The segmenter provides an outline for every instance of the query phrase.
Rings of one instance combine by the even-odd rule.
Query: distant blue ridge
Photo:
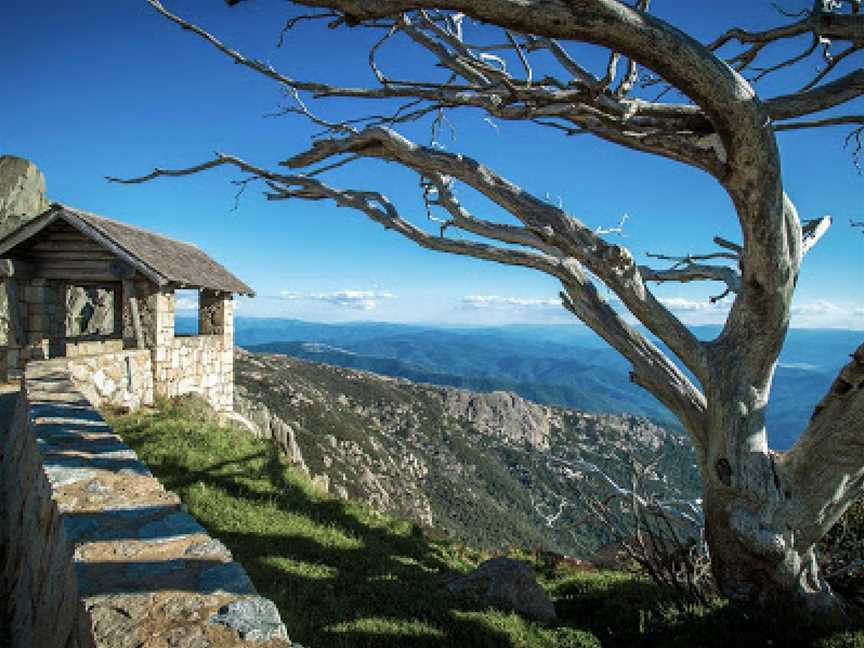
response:
[[[238,317],[235,322],[235,342],[251,351],[269,352],[426,383],[461,387],[481,391],[505,389],[535,401],[591,411],[645,415],[668,424],[675,423],[660,403],[629,380],[630,365],[601,339],[581,325],[513,325],[498,327],[460,327],[372,322],[320,323],[286,319]],[[864,338],[864,332],[835,329],[791,329],[781,352],[767,414],[770,447],[784,450],[792,445],[837,373]],[[690,329],[699,339],[710,340],[721,332],[720,326],[701,326]],[[198,325],[195,317],[177,317],[177,333],[194,333]]]

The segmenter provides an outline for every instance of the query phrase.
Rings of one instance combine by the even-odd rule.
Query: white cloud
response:
[[[708,299],[700,300],[693,300],[685,298],[675,297],[670,298],[659,298],[659,300],[666,308],[675,312],[686,312],[710,310],[720,310],[717,304],[712,304]]]
[[[376,309],[382,301],[396,298],[392,293],[381,291],[347,290],[343,290],[327,293],[300,293],[289,291],[283,291],[279,294],[281,299],[292,301],[304,300],[322,302],[336,307],[350,309],[369,311]]]
[[[792,326],[802,328],[835,328],[864,329],[864,307],[858,304],[846,302],[838,302],[822,299],[810,302],[794,303],[791,308]]]
[[[331,305],[343,308],[366,310],[374,310],[378,306],[380,301],[384,300],[393,299],[394,295],[388,292],[365,291],[351,290],[344,290],[330,293],[315,293],[308,295],[308,299],[325,302]]]
[[[529,298],[507,297],[495,295],[470,295],[462,298],[462,303],[471,308],[484,309],[496,308],[501,309],[518,309],[537,308],[560,307],[561,303],[559,299],[545,299]]]
[[[837,302],[823,299],[807,302],[795,302],[791,308],[791,326],[797,328],[833,328],[864,329],[864,306],[852,303]],[[717,324],[725,322],[732,300],[728,298],[712,304],[707,299],[698,300],[676,297],[659,298],[660,302],[685,322],[692,325],[705,324]]]
[[[813,301],[794,303],[791,309],[791,326],[797,328],[825,328],[864,329],[864,305],[848,302],[838,302],[822,299]],[[566,315],[557,299],[526,298],[495,295],[471,295],[460,298],[463,308],[479,313],[485,312],[496,317],[512,317],[524,319],[549,318],[560,310],[562,315]],[[728,297],[713,303],[708,298],[671,297],[658,297],[660,302],[687,325],[713,325],[725,323],[733,300]],[[630,324],[637,324],[636,320],[613,295],[608,301]]]
[[[853,312],[860,309],[853,308],[849,309],[845,309],[838,304],[827,300],[818,300],[814,302],[802,303],[795,303],[790,309],[792,316],[806,316],[819,315],[829,313],[836,315]]]
[[[175,302],[175,311],[198,311],[198,301],[190,298],[182,297],[178,297]]]
[[[661,297],[657,300],[685,323],[691,325],[718,324],[724,322],[732,302],[728,298],[712,303],[708,298],[692,299],[681,297]]]

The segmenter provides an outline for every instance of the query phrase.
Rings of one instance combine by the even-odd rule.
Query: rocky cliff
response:
[[[359,499],[382,511],[407,517],[472,543],[488,546],[540,544],[563,553],[587,554],[606,539],[602,531],[585,520],[580,495],[603,488],[587,475],[563,467],[562,461],[589,461],[629,484],[627,457],[654,458],[658,462],[650,488],[668,494],[692,496],[698,488],[689,444],[681,435],[639,417],[595,414],[539,405],[507,392],[477,393],[459,389],[428,385],[276,355],[254,354],[238,349],[235,361],[236,409],[257,435],[272,438],[296,465],[309,474],[322,488],[338,496]]]

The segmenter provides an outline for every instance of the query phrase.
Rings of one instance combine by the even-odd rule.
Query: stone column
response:
[[[124,293],[123,306],[123,326],[124,348],[145,348],[150,350],[154,375],[154,391],[157,396],[170,397],[176,395],[177,372],[173,369],[178,363],[174,362],[175,312],[175,297],[173,289],[157,287],[148,282],[136,281],[134,286],[140,326],[141,343],[140,347],[136,343],[137,338],[131,305],[128,295]]]
[[[145,326],[145,342],[149,347],[152,339],[152,349],[155,378],[154,387],[156,395],[169,396],[177,396],[177,387],[179,363],[178,352],[174,347],[175,329],[175,295],[173,290],[162,289],[153,293],[148,300],[148,306],[151,311],[150,318],[152,328]]]
[[[233,294],[206,289],[202,289],[199,298],[199,335],[219,336],[220,342],[216,361],[218,365],[216,369],[218,377],[218,402],[212,403],[217,410],[224,411],[233,411],[234,378],[233,365],[234,337],[234,325],[233,321],[234,307]]]

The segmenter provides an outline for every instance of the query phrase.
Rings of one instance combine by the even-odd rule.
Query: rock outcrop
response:
[[[46,196],[46,184],[44,176],[32,162],[23,158],[3,154],[0,158],[0,239],[50,206]]]
[[[441,392],[446,410],[450,415],[464,420],[473,425],[478,432],[498,437],[503,441],[522,445],[526,444],[538,449],[548,449],[552,430],[551,417],[551,409],[527,400],[511,392],[499,391],[488,393],[477,393],[459,389],[442,389]]]
[[[262,403],[248,397],[242,392],[235,394],[234,407],[235,414],[240,416],[233,419],[248,429],[258,438],[269,439],[273,441],[287,457],[290,462],[308,475],[309,471],[305,463],[293,429],[277,415],[273,413]]]

